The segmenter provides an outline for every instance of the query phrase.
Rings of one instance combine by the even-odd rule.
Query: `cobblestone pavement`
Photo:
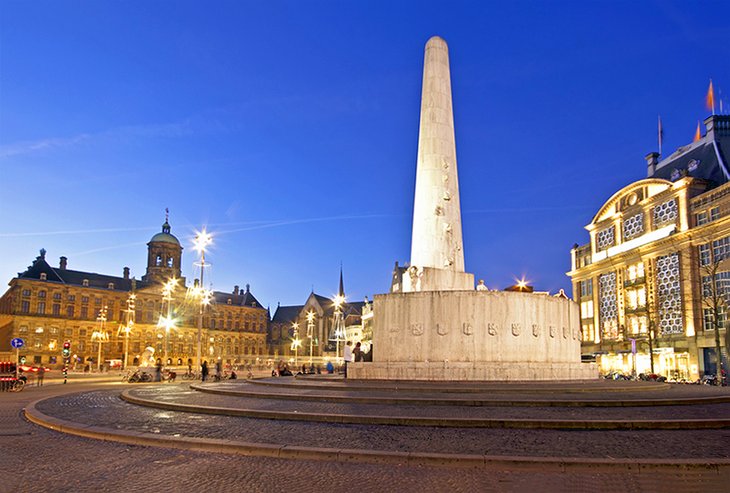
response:
[[[129,404],[120,399],[118,390],[106,390],[59,397],[39,403],[37,409],[44,414],[74,422],[133,431],[143,431],[162,435],[225,439],[282,445],[286,444],[330,448],[354,448],[408,452],[420,452],[558,457],[629,458],[730,458],[730,430],[577,431],[389,426],[274,420],[168,411]],[[160,385],[141,388],[134,392],[148,396],[184,394],[192,398],[200,397],[180,386]],[[347,406],[355,413],[362,406]],[[223,396],[202,394],[204,398],[211,397],[216,399]]]
[[[701,470],[668,472],[604,473],[598,466],[595,471],[564,473],[543,470],[538,466],[530,471],[470,469],[398,465],[386,465],[245,457],[118,444],[65,435],[30,424],[22,416],[22,406],[38,398],[85,390],[94,390],[93,396],[77,401],[76,413],[94,415],[101,412],[112,399],[107,396],[109,388],[118,393],[122,386],[96,385],[58,386],[28,390],[15,394],[0,394],[0,449],[2,453],[2,474],[0,492],[75,492],[98,491],[113,492],[184,491],[235,492],[311,492],[356,490],[360,492],[535,492],[571,491],[620,492],[658,491],[679,492],[724,492],[730,478],[727,474]],[[228,426],[220,416],[201,419],[212,428],[224,429]],[[126,413],[108,416],[107,426],[126,419]],[[157,421],[172,421],[160,416]],[[660,442],[647,447],[663,446]],[[707,443],[707,450],[715,444]]]
[[[615,407],[544,407],[534,406],[526,407],[442,405],[404,404],[394,405],[350,402],[332,402],[321,400],[289,400],[280,392],[262,392],[263,398],[193,391],[187,388],[170,387],[153,389],[142,388],[133,390],[132,395],[147,399],[153,399],[165,402],[228,408],[294,412],[340,414],[355,414],[369,416],[396,416],[501,419],[548,419],[577,420],[630,419],[642,420],[655,419],[707,419],[730,418],[730,403],[716,404],[665,406]],[[234,384],[212,384],[209,388],[219,388],[231,391],[257,391],[259,386],[244,383]],[[364,397],[365,392],[335,392],[338,397]],[[419,398],[431,396],[442,400],[444,395],[428,394],[419,394]],[[312,395],[312,391],[302,390],[299,394]],[[294,389],[288,389],[288,393],[293,393]],[[676,397],[686,397],[675,393]],[[325,394],[319,390],[316,394]],[[617,399],[624,397],[620,394]],[[668,398],[663,395],[659,398]]]

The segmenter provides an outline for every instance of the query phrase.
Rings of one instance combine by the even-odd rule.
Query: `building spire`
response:
[[[343,299],[345,296],[344,286],[343,277],[343,272],[342,263],[341,261],[340,270],[339,285],[338,296],[342,297]]]

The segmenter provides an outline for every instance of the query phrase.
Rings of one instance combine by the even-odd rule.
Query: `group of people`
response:
[[[347,341],[345,346],[343,358],[345,363],[344,370],[344,375],[347,379],[347,372],[348,364],[354,362],[372,362],[373,347],[371,343],[370,349],[367,353],[363,351],[361,342],[357,342],[354,348],[352,348],[352,341]]]
[[[224,374],[222,362],[219,359],[215,364],[215,373],[212,378],[216,381],[219,381],[223,379],[237,379],[237,374],[233,368],[230,373],[226,372]],[[204,360],[201,366],[201,373],[202,381],[208,381],[210,374],[210,369],[207,360]]]

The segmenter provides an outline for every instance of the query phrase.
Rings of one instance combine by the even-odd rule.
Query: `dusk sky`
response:
[[[214,237],[207,280],[221,292],[247,284],[263,305],[302,304],[312,288],[323,296],[335,294],[341,261],[350,300],[388,291],[393,263],[409,261],[424,45],[435,34],[449,43],[466,268],[491,288],[504,288],[523,275],[539,290],[569,290],[570,247],[589,241],[584,227],[605,201],[621,187],[646,176],[645,154],[657,150],[657,115],[662,115],[665,133],[664,155],[691,141],[698,122],[709,116],[703,100],[711,77],[727,111],[730,106],[730,2],[595,2],[215,1],[4,1],[0,8],[0,282],[8,282],[45,248],[51,266],[67,255],[69,268],[121,276],[126,265],[138,279],[145,273],[147,240],[161,228],[168,207],[172,232],[183,242],[183,274],[194,278],[192,235],[205,224]]]

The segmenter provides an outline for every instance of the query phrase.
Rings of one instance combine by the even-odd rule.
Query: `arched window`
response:
[[[162,257],[161,255],[157,255],[156,257],[155,264],[157,266],[161,266],[162,264]]]
[[[168,257],[167,260],[167,267],[170,268],[174,267],[174,259],[172,257]]]

